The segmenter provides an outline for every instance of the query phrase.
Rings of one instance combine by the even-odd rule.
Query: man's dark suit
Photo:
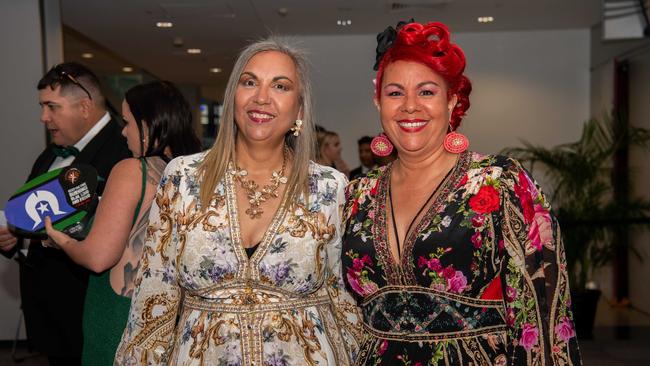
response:
[[[362,166],[360,166],[350,171],[349,176],[350,177],[348,177],[350,181],[355,179],[364,175]]]
[[[43,247],[39,241],[31,241],[27,258],[19,254],[20,270],[20,284],[22,307],[25,318],[28,340],[34,348],[50,357],[80,357],[83,340],[82,333],[82,317],[89,272],[69,259],[62,250]],[[73,162],[88,164],[96,168],[100,177],[97,193],[102,194],[105,185],[105,181],[114,165],[121,160],[131,156],[124,139],[121,135],[121,128],[113,118],[79,153]],[[35,162],[28,180],[47,172],[56,157],[53,152],[52,146],[48,146]]]

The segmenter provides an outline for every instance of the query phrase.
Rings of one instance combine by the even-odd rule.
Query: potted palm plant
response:
[[[584,123],[582,134],[578,141],[547,148],[522,141],[523,147],[507,148],[502,152],[529,164],[531,170],[540,167],[552,186],[547,187],[555,213],[561,226],[570,278],[575,321],[578,335],[585,337],[591,336],[600,291],[589,284],[595,271],[609,263],[616,249],[623,245],[616,238],[616,230],[627,230],[634,226],[649,226],[650,201],[639,197],[627,197],[623,200],[616,198],[612,176],[615,155],[623,149],[646,146],[650,140],[650,130],[628,126],[612,115],[602,119],[592,119]],[[625,179],[629,187],[622,187],[630,192],[629,179]],[[628,248],[638,255],[633,245]]]

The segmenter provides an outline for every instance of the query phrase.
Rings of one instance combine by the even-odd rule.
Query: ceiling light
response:
[[[174,25],[173,24],[172,22],[157,22],[156,25],[157,27],[162,28],[170,28]]]
[[[125,72],[132,72],[133,70],[133,68],[129,66],[126,66],[122,68],[122,71]]]
[[[187,53],[192,54],[199,54],[201,53],[201,49],[197,48],[188,48],[187,51]]]
[[[347,26],[352,24],[351,20],[347,19],[343,20],[344,19],[341,19],[337,20],[337,25],[342,26]]]
[[[223,70],[221,68],[215,67],[214,68],[210,68],[210,72],[213,73],[219,73]]]
[[[477,19],[479,23],[489,23],[494,21],[494,18],[491,16],[484,16],[482,17],[478,17],[478,19]]]
[[[90,59],[94,57],[95,56],[91,53],[82,53],[81,57],[85,59]]]

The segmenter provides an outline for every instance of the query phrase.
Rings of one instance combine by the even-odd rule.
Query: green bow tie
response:
[[[71,146],[66,147],[53,145],[53,151],[56,156],[64,159],[70,156],[76,156],[79,154],[79,150],[75,147]]]

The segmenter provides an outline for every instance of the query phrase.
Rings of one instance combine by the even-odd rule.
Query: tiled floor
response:
[[[583,362],[585,366],[607,366],[650,365],[650,327],[639,327],[637,328],[597,328],[595,331],[594,340],[586,340],[579,342],[583,357]],[[36,357],[28,358],[19,363],[15,363],[11,357],[11,348],[2,348],[0,351],[0,365],[31,366],[47,366],[47,360],[43,357]],[[18,356],[23,356],[27,353],[23,347],[17,350]]]

